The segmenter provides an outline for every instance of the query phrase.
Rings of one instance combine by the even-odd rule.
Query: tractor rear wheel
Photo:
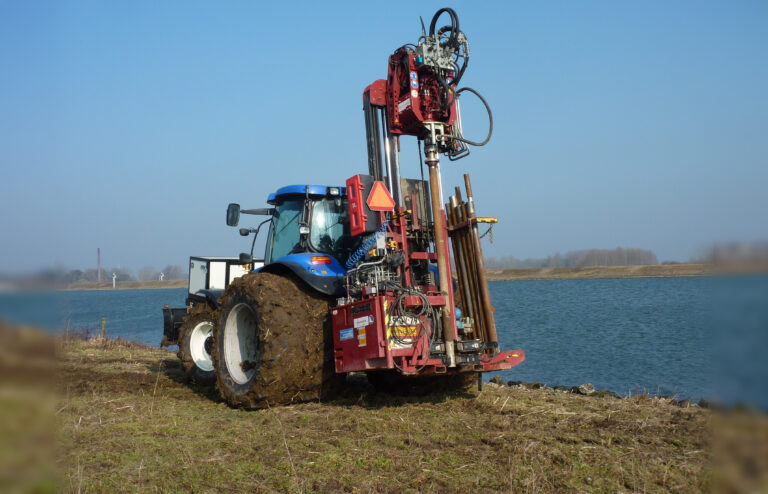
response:
[[[213,359],[218,387],[222,397],[230,406],[251,409],[328,398],[337,390],[339,378],[334,371],[333,348],[328,298],[317,293],[291,274],[254,273],[246,275],[233,281],[221,297],[217,329],[214,334]]]
[[[214,320],[213,311],[206,305],[195,305],[190,310],[179,330],[179,337],[178,341],[179,349],[177,354],[181,361],[185,376],[188,381],[198,384],[212,384],[215,380],[215,376],[211,352],[213,341],[213,334]]]

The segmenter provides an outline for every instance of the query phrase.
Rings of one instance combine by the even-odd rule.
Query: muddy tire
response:
[[[244,276],[233,281],[222,296],[217,317],[218,325],[214,335],[213,357],[217,383],[221,396],[230,406],[251,409],[329,398],[338,391],[340,379],[334,371],[332,332],[328,299],[310,288],[292,274],[255,273]]]
[[[188,382],[206,385],[212,384],[216,381],[211,353],[213,342],[214,312],[206,305],[195,305],[190,310],[179,330],[179,349],[177,354],[181,361],[184,374]]]
[[[402,396],[423,396],[435,393],[467,393],[477,385],[478,373],[470,372],[449,375],[427,376],[404,376],[395,371],[375,371],[367,373],[368,382],[379,392]]]

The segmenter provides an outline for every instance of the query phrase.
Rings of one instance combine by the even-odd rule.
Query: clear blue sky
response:
[[[259,208],[271,190],[289,183],[338,183],[367,169],[361,94],[367,84],[386,75],[387,55],[419,35],[419,14],[427,21],[444,2],[110,2],[82,1],[41,3],[18,0],[0,1],[0,272],[16,272],[48,266],[94,267],[96,247],[101,247],[103,264],[137,269],[146,265],[186,264],[188,255],[235,255],[248,246],[223,220],[228,201]],[[473,54],[462,82],[481,91],[492,105],[496,126],[492,142],[455,164],[445,161],[444,184],[450,191],[470,171],[480,214],[500,216],[494,244],[486,246],[486,254],[536,257],[583,248],[643,247],[655,250],[660,259],[685,260],[713,241],[765,239],[768,233],[768,2],[723,2],[454,2]],[[483,136],[486,124],[475,103],[467,100],[466,135]],[[419,176],[415,142],[406,142],[401,157],[404,175]]]

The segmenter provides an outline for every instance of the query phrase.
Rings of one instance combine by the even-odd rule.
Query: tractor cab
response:
[[[349,257],[355,246],[349,230],[346,191],[344,187],[312,185],[288,185],[269,195],[267,202],[272,208],[241,210],[237,204],[230,204],[227,213],[227,224],[236,227],[240,213],[270,216],[256,228],[240,228],[241,235],[255,234],[250,256],[245,255],[244,259],[252,258],[256,237],[262,225],[269,225],[264,256],[264,266],[253,271],[276,272],[289,270],[319,291],[328,295],[339,295],[343,293],[346,273],[343,264]]]

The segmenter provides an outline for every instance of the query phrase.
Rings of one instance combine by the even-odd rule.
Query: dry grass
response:
[[[235,411],[219,401],[215,389],[195,389],[183,384],[180,363],[168,352],[125,343],[69,341],[61,347],[59,378],[61,395],[57,409],[64,487],[72,491],[93,492],[115,491],[356,492],[698,492],[709,488],[709,410],[676,407],[667,400],[642,397],[627,399],[579,396],[557,391],[489,386],[480,394],[410,398],[375,394],[362,379],[351,379],[344,395],[331,403],[311,403],[252,412]]]
[[[344,395],[329,403],[313,403],[248,412],[232,409],[220,402],[215,388],[193,388],[185,384],[179,361],[169,352],[121,341],[105,340],[53,340],[33,332],[6,330],[0,324],[0,492],[360,492],[609,492],[766,492],[768,465],[768,418],[758,414],[724,414],[694,407],[678,407],[670,400],[641,396],[624,399],[580,396],[553,390],[489,385],[480,393],[412,398],[376,394],[359,375],[349,379]]]

